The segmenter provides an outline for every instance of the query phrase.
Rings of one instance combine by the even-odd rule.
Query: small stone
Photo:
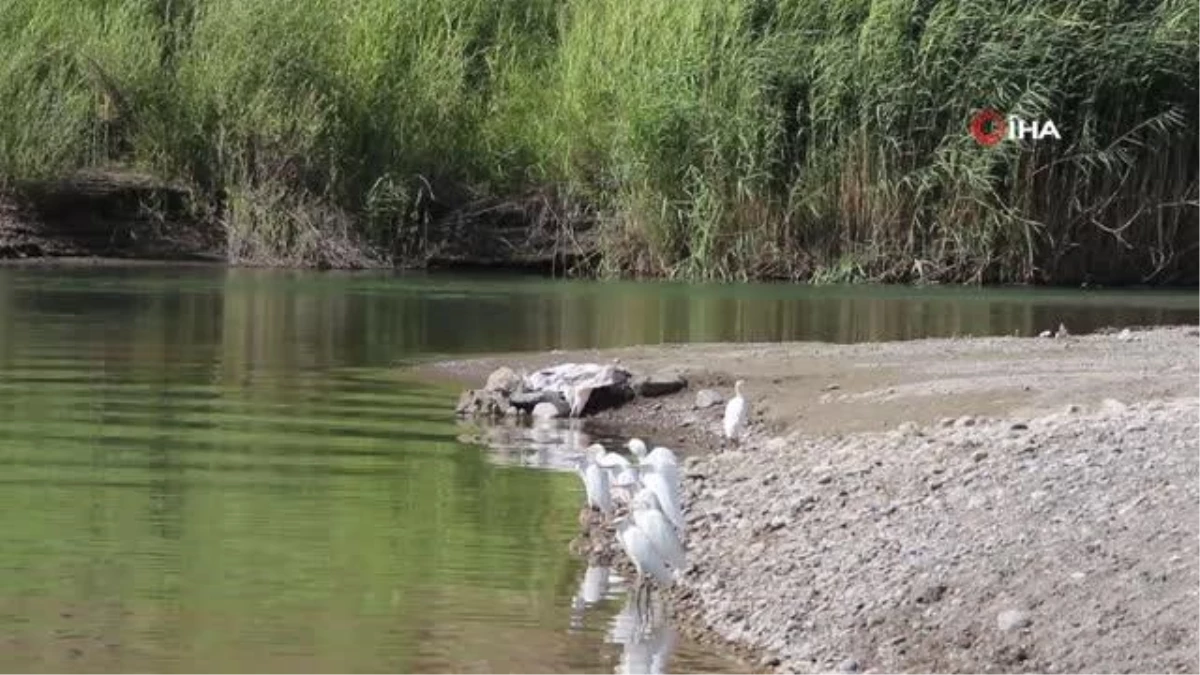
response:
[[[637,394],[644,397],[652,397],[668,395],[683,390],[687,385],[687,381],[680,373],[673,371],[659,371],[643,379],[639,379],[634,385],[634,389]]]
[[[1026,430],[1029,428],[1027,424],[1023,422],[1016,422],[1010,425],[1010,430],[1017,431]]]
[[[772,452],[779,452],[785,450],[787,447],[787,441],[783,438],[775,437],[768,440],[765,445],[765,449]]]
[[[980,462],[988,457],[988,452],[981,450],[975,452],[972,456],[972,460],[976,462]]]
[[[1040,338],[1048,338],[1052,337],[1052,333],[1048,330],[1045,330],[1038,334],[1039,339]]]
[[[698,418],[694,415],[687,415],[682,418],[680,422],[680,426],[685,427],[689,427],[694,425],[699,422]]]
[[[853,659],[845,659],[838,666],[838,671],[842,673],[858,673],[861,667],[858,661]]]
[[[1123,403],[1115,399],[1110,398],[1103,400],[1102,407],[1105,412],[1116,413],[1124,412],[1128,407]]]
[[[932,604],[941,600],[945,594],[948,587],[944,584],[937,583],[928,585],[919,592],[915,598],[917,603],[924,604]]]
[[[532,413],[532,417],[536,419],[553,419],[562,416],[559,408],[552,403],[546,402],[542,402],[533,407]]]
[[[1033,623],[1027,612],[1015,609],[1011,609],[1000,612],[997,616],[997,627],[1004,632],[1008,632],[1030,626]]]
[[[816,483],[822,485],[829,484],[832,480],[832,475],[828,473],[821,475],[816,478]]]
[[[523,385],[523,381],[521,377],[509,367],[500,367],[491,373],[488,377],[484,388],[488,391],[511,393],[518,391]]]
[[[956,421],[957,426],[964,427],[969,427],[974,426],[976,422],[975,418],[969,415],[964,415]]]
[[[1078,404],[1068,404],[1063,411],[1066,414],[1075,414],[1080,412],[1081,408]]]
[[[898,425],[897,431],[904,435],[916,435],[920,433],[919,426],[914,422],[908,421]]]
[[[840,389],[840,385],[835,383],[831,383],[824,387],[824,391],[834,391]]]
[[[695,407],[701,409],[709,408],[720,404],[724,402],[724,397],[717,391],[709,389],[703,389],[698,391],[696,396]]]
[[[1126,342],[1133,340],[1133,335],[1129,328],[1125,328],[1119,333],[1117,337],[1119,341]]]

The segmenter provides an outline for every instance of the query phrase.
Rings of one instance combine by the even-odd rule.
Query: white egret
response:
[[[650,466],[665,479],[671,494],[675,496],[674,503],[680,505],[679,497],[682,493],[681,475],[675,455],[670,449],[659,446],[642,458],[639,466]]]
[[[685,529],[685,524],[680,505],[679,485],[670,472],[674,468],[668,465],[660,466],[653,464],[641,464],[640,469],[642,486],[654,493],[663,514],[674,527],[679,536],[683,536]]]
[[[588,457],[579,460],[577,464],[577,470],[584,483],[588,507],[597,509],[606,515],[612,513],[612,503],[609,482],[609,477],[607,471],[598,465],[590,452]]]
[[[652,543],[647,534],[630,517],[621,517],[613,521],[617,528],[617,538],[623,549],[634,565],[640,581],[652,578],[656,582],[664,587],[670,587],[673,583],[674,579],[662,556]]]
[[[596,456],[597,464],[611,472],[610,484],[615,498],[619,493],[624,501],[629,501],[637,487],[639,479],[638,469],[624,457],[617,453],[604,450],[598,443],[591,448],[600,447],[601,451]]]
[[[653,491],[643,488],[635,497],[631,505],[632,519],[639,529],[643,531],[650,542],[661,555],[665,563],[677,571],[682,571],[686,566],[686,553],[672,525],[663,514],[658,499]]]
[[[643,461],[648,461],[659,465],[663,464],[678,465],[678,459],[672,450],[662,446],[658,446],[646,456]]]
[[[735,395],[726,405],[723,425],[725,438],[739,442],[744,433],[748,417],[748,404],[742,393],[743,380],[738,380],[735,384]]]

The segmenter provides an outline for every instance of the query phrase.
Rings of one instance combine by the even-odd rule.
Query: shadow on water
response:
[[[1102,326],[1197,322],[1196,293],[1088,293],[882,289],[815,289],[789,285],[705,286],[357,275],[142,266],[134,268],[0,268],[0,568],[0,671],[121,672],[488,672],[737,671],[745,668],[675,634],[668,619],[642,622],[662,629],[626,633],[627,579],[588,566],[568,552],[583,496],[570,462],[590,442],[620,443],[579,428],[486,429],[467,439],[451,413],[457,391],[396,377],[395,364],[432,355],[717,340],[859,340],[964,334],[1032,334],[1064,322],[1077,334]]]

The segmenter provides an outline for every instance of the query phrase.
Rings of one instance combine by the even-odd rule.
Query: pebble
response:
[[[1027,612],[1015,609],[1011,609],[1000,612],[997,616],[997,627],[1004,632],[1008,632],[1030,626],[1032,621]]]
[[[702,389],[696,393],[695,407],[701,409],[709,408],[720,404],[724,402],[724,397],[717,391],[710,389]]]
[[[775,437],[768,440],[765,445],[765,450],[772,452],[779,452],[787,449],[788,443],[786,439],[778,437]]]
[[[845,659],[838,666],[838,671],[842,673],[858,673],[861,667],[858,661],[854,659]]]
[[[1105,411],[1110,413],[1117,412],[1124,412],[1128,407],[1123,403],[1115,399],[1109,398],[1103,401],[1102,406]]]
[[[532,417],[536,419],[552,419],[560,416],[560,410],[554,404],[547,402],[540,402],[532,409]]]

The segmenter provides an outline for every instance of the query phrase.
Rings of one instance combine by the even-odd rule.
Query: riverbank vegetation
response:
[[[442,244],[513,219],[588,251],[603,251],[594,269],[601,274],[854,281],[1197,283],[1197,5],[1184,0],[1113,3],[1090,0],[1003,2],[931,0],[643,0],[91,0],[4,0],[0,29],[6,59],[0,77],[0,172],[8,185],[63,176],[84,167],[135,167],[187,187],[196,215],[224,229],[228,258],[237,262],[353,264],[421,261]],[[966,132],[971,116],[983,106],[1056,124],[1063,138],[980,145]]]

